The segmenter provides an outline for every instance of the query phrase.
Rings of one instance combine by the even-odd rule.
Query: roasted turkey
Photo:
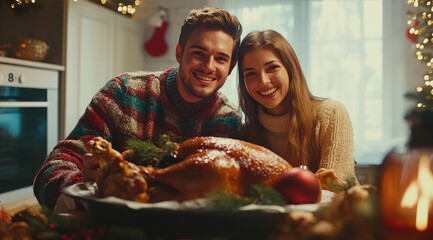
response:
[[[100,169],[98,178],[96,180],[100,196],[116,196],[124,199],[143,202],[157,202],[167,200],[174,200],[181,201],[204,197],[214,191],[230,192],[242,196],[246,195],[251,185],[256,184],[264,184],[271,187],[277,181],[280,175],[292,167],[289,163],[268,149],[251,143],[233,139],[217,137],[196,137],[180,143],[177,150],[178,156],[183,160],[165,168],[159,168],[139,166],[125,160],[128,152],[120,153],[113,149],[108,141],[95,137],[93,146],[89,149],[95,157],[99,158]]]

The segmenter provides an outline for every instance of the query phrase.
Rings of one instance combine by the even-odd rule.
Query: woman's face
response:
[[[289,85],[289,77],[288,72],[276,54],[271,49],[265,48],[257,48],[244,54],[242,70],[245,82],[246,89],[251,96],[253,98],[265,108],[267,112],[273,115],[281,115],[288,112],[288,105],[287,101],[283,101],[288,93]]]

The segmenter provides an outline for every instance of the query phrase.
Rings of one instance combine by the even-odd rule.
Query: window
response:
[[[384,55],[384,42],[391,37],[383,35],[390,31],[384,31],[384,1],[389,5],[395,3],[385,0],[333,0],[285,1],[281,0],[267,1],[256,1],[252,0],[234,1],[212,0],[208,4],[213,6],[222,7],[238,17],[242,24],[244,29],[243,37],[248,33],[255,30],[273,29],[282,34],[291,44],[300,60],[311,91],[315,96],[332,98],[341,101],[348,110],[353,124],[355,147],[355,159],[362,164],[379,164],[383,159],[383,155],[389,150],[398,134],[391,131],[398,125],[390,125],[390,110],[394,101],[389,99],[390,95],[385,84],[391,80],[385,78],[386,70]],[[222,90],[234,103],[238,103],[237,90],[237,69],[233,70]],[[407,17],[403,15],[401,19],[403,23]],[[402,119],[402,115],[396,115]]]

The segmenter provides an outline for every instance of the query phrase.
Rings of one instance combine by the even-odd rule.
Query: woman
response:
[[[251,142],[264,146],[278,154],[294,166],[305,165],[320,177],[336,174],[339,182],[350,180],[356,181],[353,155],[354,149],[352,125],[347,110],[340,102],[329,99],[323,99],[313,96],[308,88],[307,83],[294,50],[283,36],[272,30],[250,32],[243,40],[240,46],[238,58],[239,64],[239,83],[238,88],[240,100],[240,105],[245,117],[245,122],[240,134],[242,139]]]

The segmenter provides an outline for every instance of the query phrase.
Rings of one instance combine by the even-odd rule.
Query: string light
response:
[[[14,9],[15,8],[19,6],[23,6],[25,4],[35,4],[36,2],[36,0],[16,0],[14,1],[9,1],[11,2],[10,4],[10,8]]]
[[[123,14],[128,14],[132,15],[134,14],[136,10],[135,6],[141,5],[139,0],[135,0],[133,5],[131,4],[126,4],[123,2],[118,3],[117,11]]]
[[[124,15],[133,16],[136,11],[136,6],[140,5],[142,1],[143,0],[88,0],[90,1],[103,6],[106,8]],[[75,0],[73,1],[77,1],[79,0]]]

